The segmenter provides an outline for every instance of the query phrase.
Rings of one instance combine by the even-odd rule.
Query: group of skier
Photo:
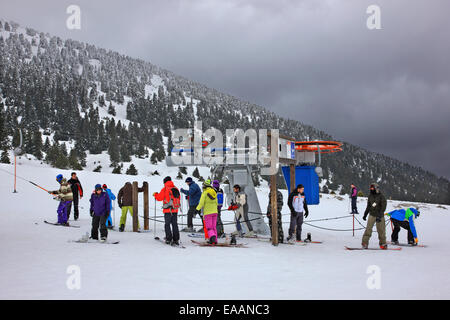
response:
[[[193,219],[197,214],[201,218],[202,226],[197,232],[203,231],[210,244],[217,244],[217,239],[225,236],[221,215],[222,208],[224,204],[224,193],[218,180],[205,180],[202,184],[202,190],[190,176],[185,181],[189,189],[177,189],[169,175],[162,180],[164,185],[160,192],[152,193],[156,201],[161,201],[164,215],[165,243],[179,246],[180,235],[178,227],[178,212],[181,206],[181,193],[188,199],[187,227],[180,231],[185,232],[194,232]],[[400,209],[385,213],[387,202],[385,197],[381,192],[378,184],[372,182],[363,219],[368,222],[362,240],[362,247],[367,248],[374,224],[378,233],[380,249],[387,249],[385,215],[390,217],[393,228],[391,243],[398,244],[398,233],[402,227],[408,231],[408,244],[417,245],[418,241],[414,220],[421,213],[415,208]],[[91,239],[98,239],[98,232],[100,228],[100,241],[106,241],[108,233],[107,228],[113,228],[111,216],[112,202],[116,197],[106,185],[96,184],[90,199],[90,213],[92,220]],[[58,224],[67,225],[72,205],[74,209],[74,220],[79,218],[78,202],[83,196],[83,189],[77,175],[73,172],[70,180],[66,180],[60,173],[56,178],[61,187],[57,190],[48,192],[57,197],[60,202],[57,210],[58,216]],[[308,217],[309,212],[303,185],[299,184],[289,195],[287,203],[290,210],[290,226],[287,241],[302,241],[302,226],[304,218]],[[236,228],[232,236],[251,237],[256,236],[248,215],[249,211],[246,193],[237,184],[233,186],[233,195],[231,203],[227,210],[234,211]],[[126,182],[124,186],[120,189],[117,197],[119,207],[122,211],[119,232],[124,232],[128,211],[133,216],[132,191],[132,186],[130,182]],[[284,237],[281,212],[283,205],[283,197],[281,192],[277,190],[278,226],[278,241],[284,243]],[[352,214],[358,214],[357,207],[357,200],[358,192],[356,186],[352,184],[351,189]],[[267,215],[272,233],[271,197],[269,192],[269,203],[267,209]],[[243,223],[247,227],[244,233]]]

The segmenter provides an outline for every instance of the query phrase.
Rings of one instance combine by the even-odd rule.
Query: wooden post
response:
[[[16,163],[17,162],[16,159],[17,158],[15,154],[14,156],[14,189],[13,193],[17,193],[16,188]]]
[[[295,166],[294,164],[290,164],[290,188],[289,192],[293,192],[296,186],[295,175]]]
[[[146,182],[143,183],[144,201],[144,230],[149,230],[149,200],[148,187],[148,183]]]
[[[136,181],[135,180],[132,184],[132,194],[133,214],[133,232],[138,232],[138,182]]]
[[[270,177],[270,182],[271,186],[270,190],[271,194],[270,202],[271,200],[271,207],[272,233],[272,244],[275,246],[279,245],[278,244],[278,222],[277,218],[278,214],[277,205],[277,175],[275,174]]]

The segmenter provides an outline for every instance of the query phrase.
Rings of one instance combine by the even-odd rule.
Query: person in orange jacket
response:
[[[170,176],[164,177],[164,186],[159,193],[155,192],[153,195],[156,201],[163,201],[163,210],[165,222],[165,243],[173,245],[179,245],[179,241],[180,237],[179,232],[177,221],[177,214],[180,207],[180,193],[173,183]]]

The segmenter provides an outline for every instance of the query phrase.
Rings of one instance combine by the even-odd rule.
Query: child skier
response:
[[[351,184],[351,211],[352,209],[351,214],[358,214],[357,205],[358,190],[354,184]]]
[[[395,210],[385,214],[389,216],[394,226],[393,232],[391,236],[391,244],[398,244],[398,235],[401,228],[407,229],[408,235],[408,244],[413,245],[417,245],[418,241],[417,234],[415,226],[414,221],[420,215],[420,211],[415,208],[410,208],[406,209]]]
[[[158,192],[152,193],[156,201],[163,201],[163,210],[165,222],[165,238],[166,244],[179,245],[179,239],[180,239],[177,221],[177,214],[180,207],[180,193],[173,183],[170,176],[168,176],[163,179],[164,186],[158,194]]]
[[[223,206],[224,200],[224,193],[222,189],[220,187],[220,183],[217,179],[213,181],[213,186],[217,194],[218,207],[217,212],[218,213],[217,218],[217,239],[225,236],[223,224],[221,218],[221,210]]]
[[[199,203],[196,209],[199,210],[203,209],[204,224],[206,229],[207,235],[210,244],[217,244],[217,219],[218,203],[216,190],[212,187],[210,179],[206,179],[203,184],[203,192],[200,199]]]
[[[60,201],[57,211],[58,215],[58,224],[69,226],[67,214],[72,202],[73,198],[72,190],[70,185],[67,181],[62,174],[56,175],[56,180],[60,185],[59,190],[49,191],[49,193],[55,195]]]
[[[110,211],[110,202],[111,202],[107,193],[103,191],[102,186],[98,183],[95,187],[95,192],[91,195],[90,204],[90,214],[92,218],[92,223],[91,238],[97,240],[98,240],[98,230],[100,226],[101,241],[103,242],[106,241],[108,232],[106,226],[106,222],[108,215]]]
[[[116,197],[112,192],[107,186],[106,184],[103,184],[102,189],[107,193],[110,200],[110,209],[108,213],[108,217],[106,223],[106,227],[110,229],[113,228],[113,224],[111,215],[112,205],[112,201],[117,199],[116,198]]]

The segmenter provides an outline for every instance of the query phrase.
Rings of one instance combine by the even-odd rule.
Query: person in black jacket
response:
[[[79,211],[78,207],[79,199],[82,199],[83,195],[83,189],[79,180],[75,172],[71,172],[71,179],[68,180],[68,182],[71,186],[72,191],[73,195],[73,200],[74,216],[74,220],[77,220],[79,216]],[[69,219],[71,211],[71,207],[69,207],[68,210],[68,219]]]
[[[367,223],[366,229],[362,239],[362,247],[367,249],[370,238],[372,234],[372,230],[375,223],[378,234],[380,249],[387,249],[385,223],[384,214],[387,205],[387,201],[384,195],[380,192],[379,185],[375,183],[370,184],[370,193],[368,197],[367,207],[363,216],[363,220],[367,220],[367,215],[370,214]]]
[[[301,184],[299,184],[294,191],[290,193],[288,200],[288,205],[290,209],[291,213],[291,218],[289,231],[289,235],[287,239],[289,242],[293,237],[296,228],[296,240],[301,242],[301,234],[302,230],[303,218],[308,216],[309,212],[304,192],[304,186]]]

